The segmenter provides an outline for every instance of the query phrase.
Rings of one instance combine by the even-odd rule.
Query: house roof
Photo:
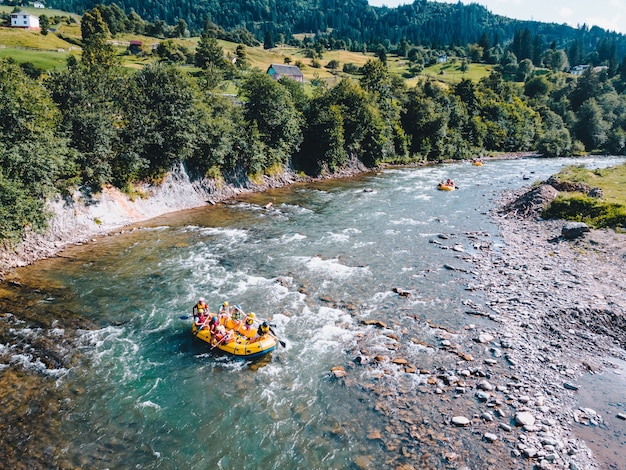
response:
[[[284,75],[299,76],[303,76],[302,71],[297,66],[281,64],[271,64],[267,70],[272,69],[278,74]]]

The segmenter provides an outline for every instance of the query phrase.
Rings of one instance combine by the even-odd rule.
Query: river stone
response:
[[[494,336],[488,333],[481,333],[475,341],[476,341],[483,344],[486,343],[488,343],[494,340]]]
[[[534,425],[535,421],[535,419],[531,413],[529,412],[518,412],[515,416],[515,421],[518,426],[530,426]]]
[[[590,229],[588,225],[582,222],[570,222],[565,224],[562,228],[562,232],[561,234],[563,238],[570,240],[583,236],[585,232],[590,232]]]
[[[587,194],[588,196],[594,198],[602,198],[603,196],[603,191],[602,189],[598,187],[593,187]]]
[[[525,457],[530,459],[534,458],[537,454],[537,450],[535,448],[529,447],[522,450]]]
[[[452,423],[457,426],[468,426],[470,422],[471,421],[467,418],[462,416],[456,416],[452,418]]]
[[[481,390],[489,391],[493,390],[493,386],[486,380],[482,380],[477,384],[477,388]]]
[[[484,436],[483,436],[486,441],[491,442],[495,442],[498,438],[498,436],[492,433],[485,433]]]

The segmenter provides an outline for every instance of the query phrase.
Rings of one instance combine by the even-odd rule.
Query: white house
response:
[[[18,28],[31,29],[35,30],[40,29],[39,18],[24,11],[16,13],[12,13],[10,16],[11,22],[11,27]]]
[[[575,66],[570,68],[570,74],[573,75],[579,76],[583,74],[589,67],[589,65],[577,65]]]
[[[35,8],[39,8],[44,9],[45,7],[45,6],[42,2],[36,1],[33,3],[33,7]]]

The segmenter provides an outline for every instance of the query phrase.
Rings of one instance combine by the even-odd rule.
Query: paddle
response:
[[[209,352],[210,352],[218,346],[226,339],[228,335],[224,335],[221,340],[210,348]]]
[[[196,326],[196,331],[194,334],[194,336],[197,336],[198,334],[206,324],[210,317],[211,316],[207,316],[202,324],[199,328],[197,327]]]
[[[274,331],[270,325],[269,330],[270,332],[273,336],[280,344],[282,347],[286,347],[286,342],[283,341],[279,339],[276,335]]]

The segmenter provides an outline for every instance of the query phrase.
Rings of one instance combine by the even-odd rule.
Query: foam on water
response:
[[[342,243],[347,242],[351,239],[347,233],[335,233],[329,232],[328,231],[327,236],[322,237],[322,242],[338,243]]]
[[[296,214],[314,214],[314,211],[310,209],[297,205],[283,203],[278,206],[278,207],[286,212]]]
[[[393,225],[412,226],[425,225],[428,223],[426,222],[421,220],[417,220],[409,218],[400,218],[402,219],[392,220],[388,222]]]
[[[296,233],[292,234],[283,234],[280,238],[280,243],[281,245],[299,241],[307,239],[307,236],[302,234]]]
[[[137,404],[138,407],[141,408],[151,408],[157,410],[161,410],[161,406],[149,400]]]
[[[29,354],[15,354],[10,356],[9,363],[13,365],[16,365],[26,370],[29,370],[51,377],[59,378],[68,373],[68,369],[64,368],[48,368],[39,358],[33,359],[33,356]]]
[[[313,257],[293,257],[298,260],[309,270],[318,274],[323,274],[330,278],[342,278],[344,279],[356,275],[370,272],[368,267],[352,267],[344,265],[337,258],[329,259],[323,259],[320,257],[315,256]]]

